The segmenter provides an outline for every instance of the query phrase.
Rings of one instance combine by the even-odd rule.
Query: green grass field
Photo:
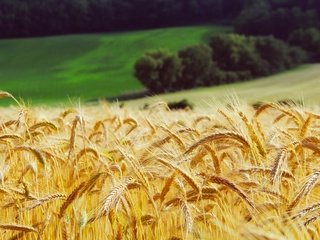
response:
[[[18,97],[37,103],[47,104],[68,102],[69,98],[73,99],[81,97],[82,101],[94,98],[115,96],[125,92],[142,89],[141,85],[133,76],[133,66],[136,59],[149,49],[167,48],[172,51],[176,51],[186,46],[197,44],[207,38],[213,33],[226,31],[230,29],[223,27],[199,26],[195,27],[185,27],[110,34],[77,35],[24,39],[10,40],[0,40],[0,89],[7,91]]]
[[[240,100],[251,103],[262,101],[274,101],[287,99],[291,99],[304,102],[308,105],[319,104],[320,102],[320,64],[312,64],[308,65],[305,65],[271,76],[251,81],[206,88],[200,88],[157,96],[138,100],[128,101],[125,105],[132,107],[137,107],[141,108],[145,103],[152,104],[160,101],[164,101],[168,102],[173,101],[179,101],[183,99],[187,99],[197,107],[207,108],[217,102],[225,102],[233,99]]]

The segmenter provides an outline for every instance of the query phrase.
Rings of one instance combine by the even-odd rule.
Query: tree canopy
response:
[[[246,0],[142,0],[58,0],[0,0],[0,37],[18,37],[73,33],[99,32],[129,30],[172,26],[176,25],[193,24],[216,21],[223,18],[231,18],[236,16]]]
[[[316,0],[120,0],[20,0],[0,0],[0,37],[19,37],[77,33],[102,32],[141,29],[205,23],[224,23],[235,24],[236,31],[242,34],[265,35],[272,35],[282,38],[288,37],[290,33],[297,28],[320,27],[319,15],[320,11],[320,2]]]
[[[254,0],[250,1],[248,0],[245,8],[241,12],[235,22],[235,28],[238,33],[249,35],[271,35],[283,39],[287,39],[292,31],[301,28],[320,27],[320,1],[314,0]]]
[[[291,46],[283,41],[270,36],[260,37],[252,37],[236,34],[223,34],[212,36],[209,45],[201,44],[184,48],[179,51],[178,54],[169,53],[168,51],[160,50],[145,53],[141,58],[136,61],[135,68],[135,77],[152,92],[157,93],[191,88],[201,86],[215,85],[252,79],[254,77],[264,76],[287,69],[302,63],[307,59],[304,51],[300,48]]]

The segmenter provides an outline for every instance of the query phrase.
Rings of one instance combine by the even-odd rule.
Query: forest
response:
[[[319,26],[320,3],[316,0],[151,0],[58,0],[0,0],[0,38],[7,38],[41,36],[62,34],[85,33],[108,32],[154,28],[209,23],[217,23],[233,25],[239,33],[252,34],[274,34],[280,37],[286,37],[292,29],[299,27]]]
[[[238,9],[243,8],[244,0],[219,1],[215,0],[154,0],[152,1],[146,0],[62,0],[58,1],[52,0],[0,0],[0,37],[16,37],[35,36],[76,33],[101,32],[143,29],[161,27],[167,27],[175,25],[197,24],[198,23],[209,22],[226,17],[231,18],[238,14]]]

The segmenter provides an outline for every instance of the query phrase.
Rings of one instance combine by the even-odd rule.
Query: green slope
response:
[[[0,88],[26,100],[31,99],[33,103],[50,103],[66,101],[70,98],[80,98],[84,100],[100,97],[113,96],[129,91],[142,89],[141,84],[132,76],[133,66],[136,59],[149,49],[165,48],[175,51],[189,45],[196,44],[215,32],[228,31],[229,29],[222,27],[198,26],[196,27],[183,27],[111,34],[78,35],[25,39],[5,40],[0,40]]]
[[[251,81],[213,87],[195,89],[173,93],[137,100],[127,102],[126,105],[141,108],[145,103],[152,104],[161,101],[179,101],[183,99],[187,99],[197,107],[209,108],[213,103],[230,101],[232,99],[237,99],[252,103],[260,101],[274,101],[287,99],[291,99],[301,101],[311,105],[315,104],[319,105],[320,101],[320,64],[308,64],[281,73]]]

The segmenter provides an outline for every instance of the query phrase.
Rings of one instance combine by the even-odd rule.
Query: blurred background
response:
[[[92,102],[102,98],[110,101],[129,100],[149,96],[159,95],[170,102],[183,100],[194,102],[214,96],[219,97],[233,92],[252,101],[294,99],[319,102],[320,64],[320,0],[113,0],[0,0],[0,88],[33,104],[49,104],[66,103],[79,99],[84,102]],[[146,104],[146,100],[139,100],[132,103]]]

